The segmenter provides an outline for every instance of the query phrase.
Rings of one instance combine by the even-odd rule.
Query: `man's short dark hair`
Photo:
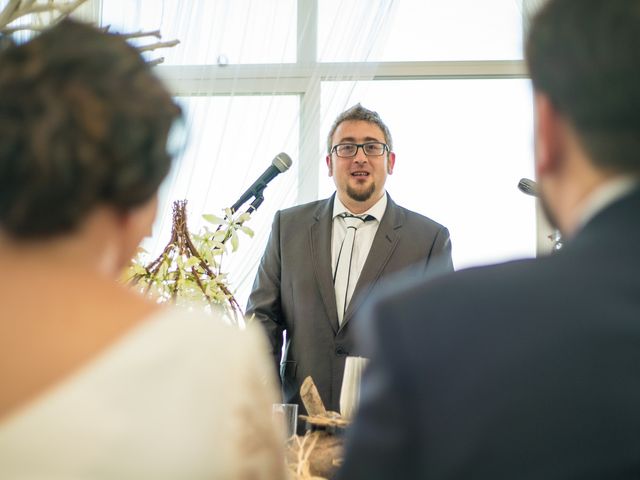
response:
[[[336,119],[330,129],[327,139],[327,150],[329,154],[331,153],[333,137],[336,130],[340,124],[346,121],[365,121],[377,125],[381,130],[385,138],[385,142],[389,148],[389,152],[393,150],[393,143],[390,131],[377,112],[369,110],[358,103],[340,114]]]
[[[526,52],[528,66],[535,90],[546,94],[557,109],[570,120],[593,163],[600,168],[614,172],[640,174],[640,0],[551,0],[541,10],[533,21],[528,40]]]
[[[0,230],[14,237],[37,238],[73,230],[96,205],[107,205],[123,211],[145,202],[153,196],[170,168],[171,156],[167,149],[169,130],[182,113],[167,90],[151,71],[138,52],[120,36],[103,32],[90,26],[66,19],[25,44],[8,46],[0,54]]]

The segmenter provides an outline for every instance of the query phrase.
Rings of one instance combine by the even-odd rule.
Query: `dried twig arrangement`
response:
[[[189,305],[200,304],[211,307],[221,305],[231,314],[235,323],[239,323],[242,310],[227,284],[227,276],[222,270],[222,259],[227,252],[227,242],[231,244],[232,252],[236,251],[239,244],[238,229],[252,238],[254,232],[243,224],[250,219],[250,213],[243,213],[234,218],[228,208],[224,219],[211,215],[203,215],[208,222],[218,226],[214,232],[207,227],[197,234],[190,234],[187,226],[186,199],[173,203],[173,220],[171,238],[161,254],[146,266],[143,259],[146,252],[142,251],[133,261],[125,275],[125,281],[147,295],[154,297],[160,302],[170,302]]]
[[[157,41],[153,43],[145,45],[136,46],[137,50],[142,53],[164,48],[170,48],[180,44],[179,40],[175,39],[170,41]],[[128,40],[149,37],[154,37],[159,40],[162,38],[159,30],[145,32],[141,31],[132,33],[122,33],[121,35]],[[164,62],[164,57],[160,57],[155,59],[146,62],[150,65],[154,66]],[[107,26],[104,31],[107,31],[111,26]]]
[[[289,447],[289,451],[294,455],[292,461],[288,461],[288,468],[291,475],[297,480],[324,480],[325,477],[314,476],[311,472],[311,466],[310,457],[320,437],[318,432],[309,432],[303,437],[294,436],[292,442]]]
[[[0,10],[0,39],[9,38],[11,34],[20,31],[31,31],[38,32],[43,30],[67,17],[88,0],[8,0],[7,4]],[[170,48],[178,45],[180,40],[160,41],[161,35],[159,30],[154,31],[126,33],[120,35],[129,40],[150,37],[154,37],[159,41],[149,44],[135,47],[142,53],[164,48]],[[165,58],[161,57],[147,62],[152,66],[163,62]],[[103,30],[108,31],[110,27],[106,26]]]
[[[301,387],[300,392],[302,401],[308,414],[298,416],[314,431],[307,431],[304,437],[294,436],[288,447],[287,463],[291,475],[298,480],[329,478],[333,477],[343,453],[343,438],[342,433],[349,423],[336,412],[327,411],[320,397],[316,386],[311,377],[306,377]]]
[[[331,432],[346,428],[350,423],[347,419],[343,418],[339,413],[326,410],[312,377],[307,376],[301,385],[300,392],[301,399],[308,415],[300,415],[299,418],[305,421],[312,426],[319,427]]]

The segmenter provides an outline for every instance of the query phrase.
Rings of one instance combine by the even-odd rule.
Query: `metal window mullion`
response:
[[[297,61],[292,71],[293,76],[289,79],[289,87],[294,86],[297,81],[301,81],[303,88],[300,97],[299,136],[298,194],[296,203],[300,204],[317,199],[319,190],[319,182],[318,153],[320,149],[320,99],[321,83],[318,74],[317,51],[318,19],[318,0],[297,0]]]
[[[189,95],[195,92],[201,95],[222,95],[234,93],[247,94],[299,94],[304,95],[308,88],[313,88],[314,84],[313,80],[325,81],[356,80],[482,79],[487,78],[526,78],[528,75],[523,61],[459,61],[455,62],[392,62],[370,63],[364,62],[342,63],[307,63],[263,65],[238,65],[222,67],[210,65],[157,66],[156,70],[169,84],[176,95]],[[232,81],[238,81],[240,90],[232,90]]]

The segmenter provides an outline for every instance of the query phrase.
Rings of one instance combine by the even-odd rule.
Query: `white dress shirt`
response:
[[[387,206],[387,196],[385,192],[381,198],[368,210],[358,215],[362,216],[367,215],[374,217],[374,220],[366,221],[363,225],[359,227],[356,234],[351,266],[351,275],[354,281],[350,282],[349,289],[347,293],[347,305],[348,305],[371,248],[373,241]],[[344,219],[338,216],[343,213],[355,214],[347,209],[342,203],[336,194],[334,202],[333,213],[332,242],[332,273],[335,274],[340,247],[345,237],[347,229]]]

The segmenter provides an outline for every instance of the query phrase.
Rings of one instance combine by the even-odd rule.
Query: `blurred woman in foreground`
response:
[[[156,211],[156,191],[171,166],[166,142],[172,125],[182,117],[179,108],[136,51],[123,38],[66,20],[24,45],[9,47],[0,53],[0,385],[0,478],[257,478],[282,478],[284,463],[279,439],[271,428],[270,405],[276,398],[269,367],[260,336],[252,330],[241,332],[212,319],[156,305],[119,286],[114,280],[133,254],[140,240],[149,233]]]

